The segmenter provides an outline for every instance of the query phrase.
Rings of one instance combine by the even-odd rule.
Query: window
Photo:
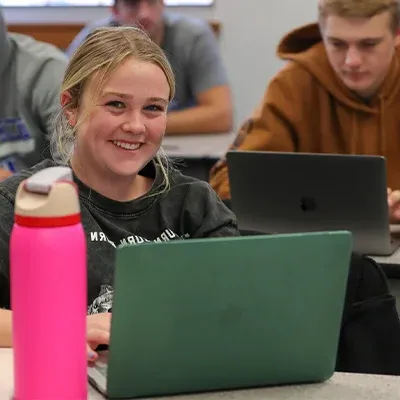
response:
[[[0,5],[7,7],[34,7],[57,6],[108,6],[112,4],[114,0],[0,0]],[[215,0],[165,0],[165,4],[169,6],[208,6],[213,4]]]

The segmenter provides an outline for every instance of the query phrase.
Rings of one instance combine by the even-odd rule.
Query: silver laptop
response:
[[[391,235],[387,200],[386,161],[384,157],[376,156],[299,153],[232,151],[227,156],[233,210],[237,216],[240,229],[268,233],[284,233],[332,230],[348,230],[352,232],[354,245],[353,250],[364,254],[386,256],[392,254],[399,245],[399,240]]]

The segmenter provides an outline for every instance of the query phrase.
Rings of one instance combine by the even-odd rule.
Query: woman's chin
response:
[[[144,164],[142,163],[134,163],[130,162],[132,163],[127,163],[121,164],[121,163],[114,165],[111,164],[107,165],[108,169],[114,174],[116,179],[121,178],[126,178],[130,177],[134,178],[140,171],[143,168]]]

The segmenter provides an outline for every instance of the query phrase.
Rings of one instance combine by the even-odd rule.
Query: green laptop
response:
[[[352,244],[350,232],[332,232],[183,240],[164,243],[148,243],[117,249],[115,287],[110,346],[95,366],[89,369],[89,382],[109,399],[130,399],[257,387],[286,384],[319,382],[329,379],[334,373]]]

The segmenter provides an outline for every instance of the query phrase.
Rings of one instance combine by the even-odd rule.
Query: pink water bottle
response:
[[[14,400],[87,400],[87,363],[86,340],[87,288],[87,267],[86,240],[81,221],[80,207],[77,190],[72,178],[71,169],[64,167],[52,167],[40,171],[21,183],[17,192],[15,204],[15,221],[10,240],[10,268],[13,347],[14,355]]]

